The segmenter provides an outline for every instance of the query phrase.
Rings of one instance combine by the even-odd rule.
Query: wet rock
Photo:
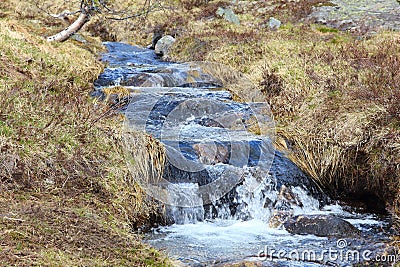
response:
[[[158,41],[155,46],[155,52],[156,54],[161,56],[169,54],[168,53],[168,52],[176,40],[175,39],[175,38],[169,35],[167,35],[158,40]]]
[[[222,145],[216,145],[213,143],[208,144],[204,143],[194,144],[193,147],[194,149],[199,158],[200,162],[204,164],[211,165],[218,163],[223,163],[228,161],[230,153],[227,147]]]
[[[263,208],[264,207],[265,208],[269,208],[273,202],[270,198],[266,198],[264,202]]]
[[[186,83],[179,85],[179,87],[188,88],[221,88],[222,86],[222,84],[217,82],[201,82],[196,81],[192,82]]]
[[[194,120],[194,122],[198,123],[200,125],[207,127],[216,127],[223,128],[223,125],[217,121],[216,120],[205,117],[206,118],[202,118]]]
[[[294,164],[290,159],[285,156],[282,152],[276,151],[273,163],[270,170],[270,174],[276,178],[277,184],[277,190],[281,190],[281,188],[284,184],[287,187],[299,187],[306,188],[308,193],[315,198],[320,202],[320,206],[324,206],[330,202],[329,198],[314,181],[303,172],[301,171],[299,167]]]
[[[90,95],[91,97],[96,98],[100,101],[104,101],[106,98],[106,94],[101,90],[95,90],[91,92]]]
[[[128,86],[145,87],[162,86],[166,86],[168,85],[162,76],[158,76],[147,73],[140,73],[132,75],[131,76],[121,80],[120,83],[121,86]]]
[[[284,185],[282,185],[281,188],[280,192],[278,196],[277,202],[281,201],[288,202],[290,206],[291,203],[292,204],[299,207],[303,207],[303,204],[300,199],[291,189]]]
[[[289,218],[294,214],[290,211],[283,211],[275,210],[272,214],[269,220],[269,227],[274,228],[278,228],[282,226],[285,222],[289,220]]]
[[[271,210],[272,208],[272,214],[269,220],[269,226],[272,228],[278,228],[282,226],[291,216],[293,216],[294,211],[294,207],[303,207],[303,204],[300,199],[299,196],[294,193],[291,188],[286,186],[287,185],[282,185],[276,200],[272,205]]]
[[[305,235],[310,234],[323,237],[354,237],[359,235],[360,231],[350,223],[340,218],[330,215],[299,215],[293,217],[289,219],[283,224],[285,228],[289,233],[294,234]]]

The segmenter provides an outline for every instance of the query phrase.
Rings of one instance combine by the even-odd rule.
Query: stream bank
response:
[[[90,53],[102,43],[82,45],[71,42],[52,45],[43,40],[43,29],[57,31],[56,26],[52,27],[45,23],[49,18],[41,12],[31,12],[27,18],[15,9],[31,7],[26,1],[0,1],[0,63],[0,183],[0,266],[9,266],[168,266],[169,262],[165,256],[139,241],[139,236],[132,234],[127,226],[127,214],[140,221],[151,213],[152,205],[142,201],[144,196],[140,188],[121,179],[129,171],[122,160],[123,154],[118,147],[118,130],[121,126],[115,119],[103,119],[104,112],[108,107],[89,98],[89,94],[93,87],[93,83],[104,67],[97,59],[97,54]]]

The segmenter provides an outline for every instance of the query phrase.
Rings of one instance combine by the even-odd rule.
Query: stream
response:
[[[146,243],[165,252],[181,266],[215,266],[250,261],[261,266],[345,266],[375,260],[386,260],[386,264],[390,264],[389,259],[382,259],[387,247],[390,224],[389,217],[361,213],[352,208],[340,205],[329,199],[319,187],[281,152],[274,149],[274,122],[268,106],[261,102],[240,102],[224,85],[223,79],[214,74],[218,68],[234,72],[225,66],[197,62],[187,63],[163,62],[150,50],[126,44],[106,42],[107,51],[102,58],[108,65],[104,72],[95,83],[96,89],[92,95],[101,99],[105,98],[103,89],[122,86],[129,92],[120,111],[127,117],[127,128],[145,132],[160,140],[166,146],[167,160],[162,180],[140,182],[150,196],[165,204],[169,225],[155,228],[143,236]],[[309,219],[303,226],[290,218]]]

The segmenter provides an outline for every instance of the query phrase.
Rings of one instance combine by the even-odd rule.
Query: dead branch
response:
[[[66,40],[71,36],[77,32],[88,22],[90,17],[88,13],[84,10],[79,16],[69,27],[58,33],[54,35],[47,38],[47,41],[51,42],[56,41],[62,42]]]

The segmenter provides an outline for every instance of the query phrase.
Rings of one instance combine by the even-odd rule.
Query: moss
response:
[[[316,27],[316,30],[322,33],[337,33],[338,31],[338,29],[326,27],[321,26],[317,26],[319,27]]]
[[[9,137],[11,137],[14,133],[12,128],[6,125],[6,123],[2,121],[0,121],[0,135],[6,138]]]

